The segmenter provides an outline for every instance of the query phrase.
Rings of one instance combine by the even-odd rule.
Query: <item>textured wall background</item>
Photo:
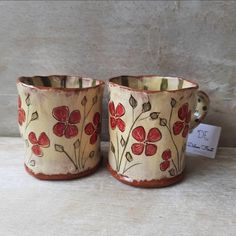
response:
[[[201,88],[210,94],[211,101],[211,110],[205,122],[223,127],[220,145],[227,146],[236,146],[236,23],[236,2],[232,1],[213,2],[201,1],[123,2],[40,2],[0,2],[0,77],[1,81],[0,92],[0,136],[18,136],[18,130],[16,122],[16,104],[17,94],[15,84],[16,78],[22,75],[76,74],[89,76],[101,79],[105,79],[122,74],[154,74],[179,76],[199,82]],[[106,111],[104,111],[104,121],[103,137],[107,139],[106,118]],[[106,96],[103,102],[107,102]]]

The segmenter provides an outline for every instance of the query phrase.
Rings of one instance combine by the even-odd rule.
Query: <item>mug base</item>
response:
[[[88,169],[82,172],[74,174],[69,173],[65,174],[55,174],[49,175],[41,173],[35,173],[28,167],[24,164],[25,170],[32,176],[38,179],[43,180],[69,180],[76,179],[90,175],[97,171],[97,170],[100,166],[101,162],[102,164],[102,159],[101,159],[96,166],[90,169]]]
[[[167,178],[156,180],[157,179],[149,180],[139,180],[141,181],[134,180],[124,175],[119,174],[111,168],[111,167],[108,162],[107,164],[107,168],[113,177],[125,184],[136,187],[147,188],[157,188],[166,187],[177,183],[181,181],[184,177],[184,171],[180,174],[176,176],[171,178]]]

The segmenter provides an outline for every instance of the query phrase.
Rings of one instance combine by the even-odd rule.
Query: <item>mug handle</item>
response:
[[[197,104],[195,110],[195,111],[192,116],[192,118],[190,124],[190,132],[202,122],[206,115],[209,109],[210,100],[207,94],[204,92],[200,90],[198,90],[197,93]]]

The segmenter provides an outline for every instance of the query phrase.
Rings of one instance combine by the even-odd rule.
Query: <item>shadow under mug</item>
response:
[[[209,97],[203,92],[198,90],[198,86],[196,83],[179,78],[171,77],[153,76],[122,76],[109,79],[109,88],[110,98],[108,107],[109,113],[109,127],[110,145],[108,157],[108,169],[114,177],[124,183],[135,186],[144,187],[162,187],[170,185],[180,181],[183,177],[185,166],[185,150],[188,133],[202,121],[206,114],[209,106]]]
[[[53,180],[78,178],[92,173],[97,169],[101,160],[100,151],[100,140],[102,105],[102,99],[104,86],[104,82],[97,80],[75,76],[53,75],[48,76],[20,77],[17,81],[17,87],[19,95],[18,100],[18,120],[20,132],[25,142],[26,146],[25,168],[27,172],[39,179],[51,179]]]

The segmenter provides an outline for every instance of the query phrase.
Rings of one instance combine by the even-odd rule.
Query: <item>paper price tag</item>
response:
[[[211,158],[215,158],[216,153],[219,139],[221,131],[221,127],[214,126],[205,124],[199,124],[188,136],[186,151],[187,153],[196,154],[203,156],[205,156]]]

